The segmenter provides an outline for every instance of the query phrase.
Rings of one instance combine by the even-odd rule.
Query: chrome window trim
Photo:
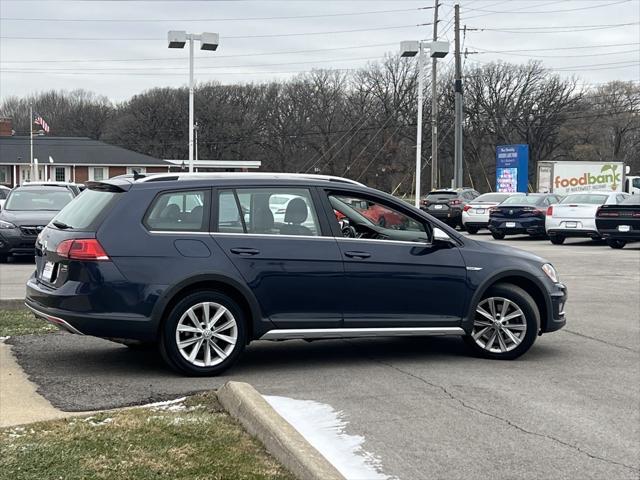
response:
[[[381,239],[355,238],[344,237],[335,237],[337,241],[358,241],[379,243],[408,245],[417,246],[429,247],[434,244],[427,242],[417,242],[397,240],[389,239],[391,240]]]
[[[209,235],[212,233],[208,232],[198,231],[176,230],[171,230],[167,231],[161,230],[146,230],[151,234],[161,234],[165,235],[169,234],[176,235]]]
[[[332,236],[327,236],[319,235],[315,236],[303,235],[292,235],[270,234],[244,233],[220,232],[209,232],[213,236],[219,236],[217,235],[226,236],[251,237],[270,238],[308,239],[336,240],[336,237]]]
[[[458,327],[391,327],[387,328],[337,328],[315,329],[278,329],[270,330],[259,338],[261,340],[277,340],[300,339],[323,338],[329,339],[346,338],[374,337],[397,336],[423,336],[446,335],[465,335],[466,333],[462,328]]]

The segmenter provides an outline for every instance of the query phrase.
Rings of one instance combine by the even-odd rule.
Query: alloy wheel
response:
[[[511,351],[518,347],[525,338],[527,327],[525,315],[519,306],[511,300],[503,297],[490,297],[481,301],[477,306],[472,334],[472,338],[478,346],[491,353],[503,353]]]
[[[238,327],[235,319],[230,310],[220,304],[213,302],[203,302],[192,306],[182,315],[176,326],[175,339],[178,349],[183,358],[193,365],[201,367],[209,367],[217,365],[224,361],[234,350],[238,337]]]

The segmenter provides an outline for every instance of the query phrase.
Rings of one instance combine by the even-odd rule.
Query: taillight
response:
[[[542,209],[536,209],[536,215],[542,217],[544,217],[546,212],[546,210]]]
[[[97,239],[68,239],[70,240],[65,240],[58,245],[56,252],[59,256],[72,260],[101,261],[110,260],[110,259],[100,244]]]
[[[463,207],[463,211],[465,211],[465,212],[471,209],[472,207],[470,205],[466,205]]]
[[[462,201],[458,199],[454,199],[449,202],[450,205],[458,205],[462,203]]]
[[[619,212],[610,211],[602,210],[598,210],[596,214],[596,216],[603,217],[618,217],[620,216]]]
[[[553,206],[549,206],[546,211],[546,216],[552,216],[553,214]]]
[[[640,217],[640,212],[633,212],[632,215],[632,217]]]

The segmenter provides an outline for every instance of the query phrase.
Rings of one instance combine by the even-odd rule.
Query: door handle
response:
[[[259,250],[254,248],[240,247],[235,247],[230,249],[231,252],[238,255],[246,256],[250,256],[259,254],[260,252]]]
[[[367,252],[357,251],[348,251],[344,252],[344,255],[350,258],[356,258],[363,259],[368,258],[372,255],[371,254]]]

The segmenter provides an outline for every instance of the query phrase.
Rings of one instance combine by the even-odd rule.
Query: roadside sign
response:
[[[496,192],[528,192],[528,165],[529,149],[527,144],[517,144],[515,145],[504,145],[496,147]]]

